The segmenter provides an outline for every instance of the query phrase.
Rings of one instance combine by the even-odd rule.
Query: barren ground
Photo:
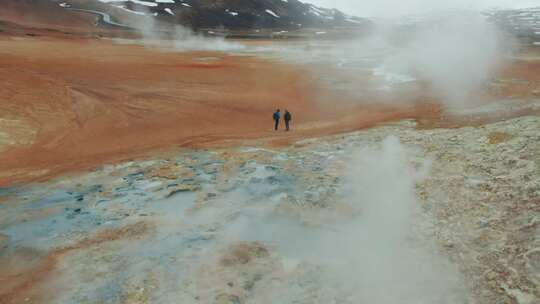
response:
[[[410,109],[387,106],[347,105],[323,107],[317,96],[321,88],[307,70],[254,58],[234,56],[217,53],[184,53],[168,52],[131,45],[116,45],[96,40],[16,39],[1,40],[0,78],[3,84],[0,89],[2,120],[1,127],[4,134],[0,184],[7,184],[28,178],[27,173],[46,176],[67,170],[79,169],[137,155],[149,151],[175,147],[204,146],[221,141],[240,141],[273,137],[271,115],[275,108],[290,109],[295,115],[295,133],[291,136],[278,135],[283,139],[325,134],[369,126],[379,122],[421,115]]]
[[[87,173],[61,177],[50,182],[4,189],[0,197],[0,303],[361,303],[425,303],[535,304],[539,298],[540,251],[538,236],[539,222],[538,117],[528,116],[482,126],[449,129],[419,130],[410,121],[342,135],[299,141],[294,146],[275,149],[251,147],[204,150],[186,150],[165,156],[107,166]],[[407,172],[419,169],[430,161],[429,175],[412,182]],[[402,144],[388,146],[387,136],[398,137]]]
[[[324,82],[324,76],[347,77],[327,67],[299,65],[255,57],[213,52],[175,52],[137,45],[119,44],[96,36],[118,36],[112,31],[93,27],[93,16],[64,11],[46,1],[7,1],[0,13],[0,272],[0,303],[381,303],[380,299],[426,303],[535,304],[540,298],[539,188],[540,58],[538,49],[524,49],[494,76],[478,96],[478,103],[460,112],[447,112],[426,85],[396,96],[395,100],[380,100],[374,95],[348,95]],[[293,132],[273,132],[271,115],[276,107],[289,109],[294,115]],[[431,161],[431,170],[423,179],[410,177],[407,172],[415,172]],[[399,214],[394,211],[407,202],[415,212]],[[385,206],[368,217],[364,215],[370,204]],[[398,137],[401,143],[381,144],[388,136]],[[268,45],[276,42],[249,41],[248,45]],[[404,231],[404,243],[390,241]],[[358,74],[359,80],[370,81],[369,76]],[[354,162],[356,156],[366,157],[363,162]],[[404,228],[391,223],[405,222]]]
[[[118,45],[106,40],[74,38],[37,38],[5,37],[0,40],[0,112],[2,116],[0,123],[0,186],[49,177],[65,172],[91,168],[97,165],[140,156],[151,151],[168,150],[180,147],[200,147],[234,145],[247,141],[262,140],[272,145],[288,144],[296,139],[356,130],[384,122],[410,118],[418,119],[424,127],[453,126],[480,122],[486,118],[449,119],[442,111],[436,99],[418,94],[400,97],[400,103],[379,103],[372,96],[346,97],[331,88],[323,86],[311,68],[278,63],[253,57],[201,52],[180,53],[134,45]],[[536,61],[516,61],[501,74],[511,80],[489,93],[496,97],[528,98],[538,86],[540,64]],[[277,107],[294,112],[294,132],[287,134],[272,132],[271,112]]]

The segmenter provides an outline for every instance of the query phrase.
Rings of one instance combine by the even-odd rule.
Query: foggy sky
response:
[[[450,9],[483,9],[495,7],[506,8],[533,7],[540,6],[540,0],[454,0],[450,1],[444,0],[379,0],[375,1],[363,0],[305,0],[307,2],[329,8],[336,8],[341,10],[346,13],[362,17],[398,17],[404,15],[425,13]]]

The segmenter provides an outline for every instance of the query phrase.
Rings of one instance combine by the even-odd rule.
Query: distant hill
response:
[[[529,8],[506,10],[494,10],[486,12],[486,14],[490,19],[503,28],[514,35],[527,44],[531,44],[540,47],[540,7],[536,7],[534,8]]]
[[[133,15],[144,15],[153,16],[160,21],[188,26],[195,29],[204,28],[220,28],[236,30],[241,29],[255,29],[262,28],[285,29],[349,27],[360,27],[369,22],[365,19],[350,16],[336,9],[328,9],[295,0],[143,0],[111,0],[67,1],[57,1],[59,5],[87,8],[92,2],[96,2],[120,9]]]
[[[62,26],[68,28],[88,28],[93,27],[93,23],[94,17],[82,14],[76,14],[61,7],[55,1],[47,0],[0,0],[0,21],[14,23],[31,27],[41,27]]]

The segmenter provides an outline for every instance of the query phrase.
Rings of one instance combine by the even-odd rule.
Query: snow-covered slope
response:
[[[137,15],[150,15],[164,21],[191,26],[195,28],[220,27],[231,29],[272,28],[295,29],[309,27],[325,28],[339,26],[356,27],[365,25],[369,22],[363,19],[347,15],[335,9],[328,9],[295,0],[143,0],[91,0],[99,3],[120,8],[124,11]],[[59,1],[59,5],[77,5],[82,1]]]

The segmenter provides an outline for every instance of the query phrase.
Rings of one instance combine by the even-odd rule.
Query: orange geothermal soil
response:
[[[6,136],[4,150],[0,154],[0,185],[12,184],[19,181],[50,176],[60,172],[86,168],[112,161],[129,158],[152,150],[179,147],[203,147],[217,142],[236,141],[273,137],[271,115],[275,108],[289,109],[294,115],[295,129],[294,137],[325,134],[362,127],[381,121],[403,117],[404,113],[388,108],[368,110],[367,106],[353,113],[348,106],[322,106],[318,99],[319,89],[317,83],[306,70],[249,57],[239,57],[208,53],[176,53],[130,45],[115,45],[107,41],[89,40],[67,40],[0,39],[0,93],[1,133]]]
[[[441,107],[430,98],[417,98],[397,104],[377,104],[341,96],[331,90],[323,89],[313,70],[248,56],[234,56],[221,53],[175,52],[135,45],[119,45],[107,40],[48,37],[0,37],[0,176],[0,186],[48,178],[60,173],[91,168],[102,164],[146,155],[151,152],[175,149],[182,147],[208,147],[244,144],[248,141],[261,141],[266,144],[283,145],[298,139],[356,130],[380,123],[408,118],[416,119],[429,125],[441,119]],[[293,114],[294,132],[286,133],[272,131],[272,113],[277,107],[290,110]],[[540,70],[539,64],[527,63],[521,70],[530,74],[530,67]],[[514,76],[521,73],[519,67],[514,67],[508,71]]]
[[[55,2],[40,0],[4,0],[0,15],[0,187],[25,182],[45,179],[61,173],[87,169],[107,163],[140,157],[153,153],[187,147],[209,147],[251,144],[286,145],[300,139],[357,130],[381,123],[408,118],[416,119],[422,127],[455,126],[485,122],[483,118],[450,119],[434,96],[422,88],[411,94],[397,94],[390,103],[377,101],[377,96],[348,96],[321,83],[319,77],[332,72],[325,68],[294,66],[253,57],[200,52],[182,53],[134,45],[120,45],[97,37],[133,37],[133,33],[117,29],[97,27],[95,15],[62,9]],[[502,86],[486,90],[491,99],[512,98],[536,98],[540,89],[540,60],[514,60],[499,76],[511,80]],[[293,132],[272,132],[271,113],[278,107],[293,112]]]

